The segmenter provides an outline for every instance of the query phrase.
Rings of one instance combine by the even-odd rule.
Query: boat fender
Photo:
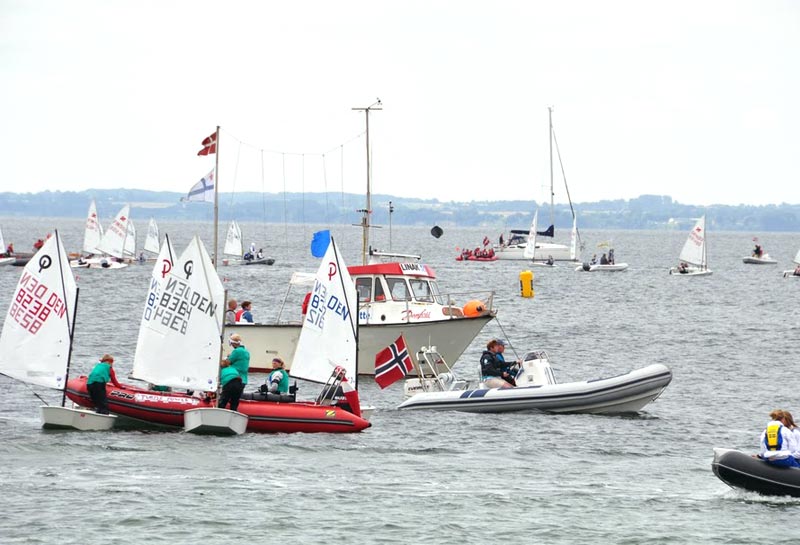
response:
[[[531,270],[525,270],[527,271],[522,271],[519,275],[520,288],[521,296],[527,298],[531,298],[535,296],[533,285],[534,276]]]
[[[463,308],[463,313],[465,317],[476,317],[482,315],[485,311],[485,306],[483,302],[479,300],[471,300],[466,303]]]

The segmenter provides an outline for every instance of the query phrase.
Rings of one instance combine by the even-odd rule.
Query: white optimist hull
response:
[[[78,260],[70,260],[70,267],[75,268],[102,269],[120,269],[128,266],[128,263],[125,263],[110,259],[103,260],[98,258],[91,258],[80,261]]]
[[[16,260],[16,258],[12,256],[13,257],[4,257],[0,258],[0,266],[5,265],[9,265],[13,264]]]
[[[788,278],[800,278],[800,274],[798,274],[793,270],[785,270],[787,271],[783,271],[783,277]]]
[[[598,264],[590,265],[586,264],[579,266],[575,268],[576,271],[597,272],[617,272],[626,270],[628,267],[628,263],[621,263],[617,264]]]
[[[423,346],[436,345],[446,362],[455,362],[462,354],[493,316],[488,314],[482,316],[419,322],[388,324],[359,324],[358,362],[357,371],[359,375],[374,376],[375,360],[376,354],[393,343],[402,333],[411,352]],[[273,357],[281,357],[286,365],[286,369],[290,369],[301,328],[300,324],[259,324],[247,325],[238,324],[225,327],[225,334],[237,333],[241,335],[244,343],[251,356],[250,365],[251,371],[270,370]],[[225,356],[230,353],[230,347],[226,345],[223,351]]]
[[[769,265],[773,264],[777,264],[777,261],[767,256],[760,258],[751,256],[743,258],[743,263],[748,264]]]
[[[116,415],[106,415],[100,414],[87,410],[56,406],[41,406],[43,428],[50,429],[71,429],[83,431],[103,431],[111,429],[114,425],[116,419]]]
[[[546,243],[538,243],[537,241],[533,259],[545,262],[551,255],[554,261],[575,261],[570,252],[570,248],[564,244]],[[511,246],[494,248],[495,254],[499,260],[509,260],[532,261],[524,256],[526,244],[518,244]]]
[[[206,435],[239,435],[244,433],[247,427],[248,421],[248,416],[238,412],[220,408],[199,408],[197,409],[191,409],[184,412],[184,429],[186,432]]]
[[[398,409],[454,410],[466,412],[487,413],[534,410],[558,413],[582,413],[605,414],[635,413],[659,396],[672,379],[672,372],[665,365],[655,364],[618,376],[588,381],[534,386],[430,392],[417,394],[403,402]]]
[[[669,275],[682,276],[708,276],[712,274],[712,271],[707,269],[691,268],[688,269],[687,272],[680,272],[678,268],[674,267],[669,270]]]

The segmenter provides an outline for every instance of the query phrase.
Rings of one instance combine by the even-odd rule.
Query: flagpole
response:
[[[215,136],[216,147],[215,160],[214,189],[214,222],[213,245],[214,245],[213,262],[215,270],[217,269],[218,255],[218,221],[219,217],[218,202],[219,172],[219,154],[220,144],[219,140],[220,127],[217,125]]]

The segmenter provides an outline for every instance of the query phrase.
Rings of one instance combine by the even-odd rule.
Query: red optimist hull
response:
[[[248,416],[247,432],[276,433],[315,432],[336,433],[358,432],[370,426],[369,422],[339,407],[308,402],[281,403],[268,401],[257,401],[241,400],[237,411]],[[184,410],[213,407],[213,403],[181,393],[152,391],[125,385],[120,389],[108,383],[107,390],[109,409],[111,413],[155,424],[182,428],[184,424]],[[85,407],[93,407],[86,385],[86,375],[68,381],[67,396],[74,402]]]

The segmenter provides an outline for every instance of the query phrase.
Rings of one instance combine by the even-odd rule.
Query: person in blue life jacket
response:
[[[87,389],[90,397],[95,407],[95,412],[99,414],[109,414],[106,386],[107,382],[112,382],[118,389],[122,387],[117,379],[113,368],[114,358],[108,354],[104,354],[98,363],[94,366],[87,379]]]
[[[800,463],[792,454],[792,448],[795,444],[795,440],[790,430],[784,423],[785,418],[782,410],[773,410],[770,414],[770,421],[761,435],[760,440],[760,444],[761,450],[758,457],[773,465],[785,467],[800,467]]]
[[[507,370],[507,365],[502,356],[498,357],[498,352],[501,350],[500,345],[496,339],[492,339],[487,344],[487,348],[483,352],[480,360],[481,374],[482,380],[488,388],[509,388],[514,386],[507,380],[510,376]]]
[[[224,361],[228,362],[238,373],[241,379],[241,390],[243,391],[248,382],[248,373],[250,362],[250,354],[243,344],[240,334],[232,334],[229,338],[229,344],[233,349]]]
[[[285,365],[282,359],[276,356],[272,361],[272,369],[273,369],[268,378],[268,389],[270,393],[287,394],[289,393],[289,377],[288,372],[284,369]]]
[[[230,404],[230,410],[237,411],[243,388],[242,380],[238,371],[233,367],[227,358],[220,363],[220,384],[222,388],[218,404],[218,408],[225,408]]]

